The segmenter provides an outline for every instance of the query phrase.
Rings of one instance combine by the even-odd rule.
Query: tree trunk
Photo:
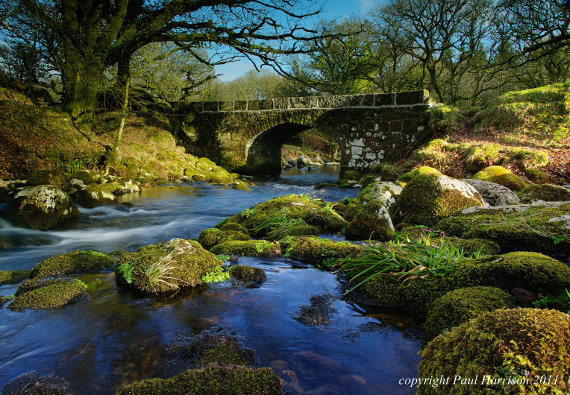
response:
[[[66,48],[66,60],[62,76],[64,87],[63,102],[64,110],[69,112],[76,126],[81,129],[90,129],[92,124],[96,105],[97,95],[102,79],[103,81],[105,68],[98,55],[90,56],[79,54],[74,48]]]

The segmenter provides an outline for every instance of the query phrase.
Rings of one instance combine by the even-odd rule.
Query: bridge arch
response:
[[[256,135],[246,145],[246,165],[241,170],[246,173],[254,174],[279,175],[281,171],[281,157],[282,147],[285,142],[295,135],[299,133],[312,128],[312,126],[289,122],[285,122],[268,129]]]

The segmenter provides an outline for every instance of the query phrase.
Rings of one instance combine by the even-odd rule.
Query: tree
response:
[[[279,68],[275,55],[299,52],[298,41],[306,39],[309,31],[301,25],[302,21],[312,13],[295,11],[301,2],[297,0],[278,0],[267,2],[260,0],[80,0],[21,0],[22,6],[37,16],[38,20],[53,32],[53,39],[61,60],[59,64],[64,89],[63,100],[64,107],[75,120],[90,122],[95,108],[97,91],[105,70],[114,64],[118,65],[119,82],[124,83],[130,72],[130,61],[133,54],[142,47],[152,42],[173,42],[189,51],[199,61],[209,64],[209,59],[204,59],[196,48],[212,46],[219,48],[231,48],[234,52],[220,54],[225,61],[229,61],[238,54],[248,57],[257,57],[262,64],[269,64]]]

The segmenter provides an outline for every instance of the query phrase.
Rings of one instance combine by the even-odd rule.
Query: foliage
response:
[[[570,314],[570,292],[567,288],[565,290],[556,295],[547,295],[537,300],[532,303],[535,307],[546,308],[556,308],[569,314]]]
[[[221,266],[216,266],[212,271],[203,276],[202,275],[202,280],[206,283],[216,283],[223,282],[229,280],[231,274],[227,271]]]
[[[339,272],[352,283],[357,283],[345,293],[351,292],[376,276],[384,274],[395,277],[404,282],[420,278],[425,278],[429,276],[446,277],[452,272],[459,261],[468,257],[479,257],[479,252],[467,254],[459,247],[448,244],[443,240],[434,241],[430,236],[423,236],[417,239],[399,235],[395,239],[384,244],[372,244],[364,248],[364,253],[359,256],[342,259],[339,265]]]

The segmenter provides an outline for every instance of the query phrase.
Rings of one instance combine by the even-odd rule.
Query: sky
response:
[[[319,18],[328,19],[336,19],[340,20],[346,18],[344,17],[363,15],[382,2],[381,0],[322,0],[324,3],[323,12],[319,14]],[[253,69],[253,67],[250,62],[246,60],[239,61],[216,67],[216,73],[219,74],[219,80],[224,81],[230,81],[240,77],[247,72]]]

